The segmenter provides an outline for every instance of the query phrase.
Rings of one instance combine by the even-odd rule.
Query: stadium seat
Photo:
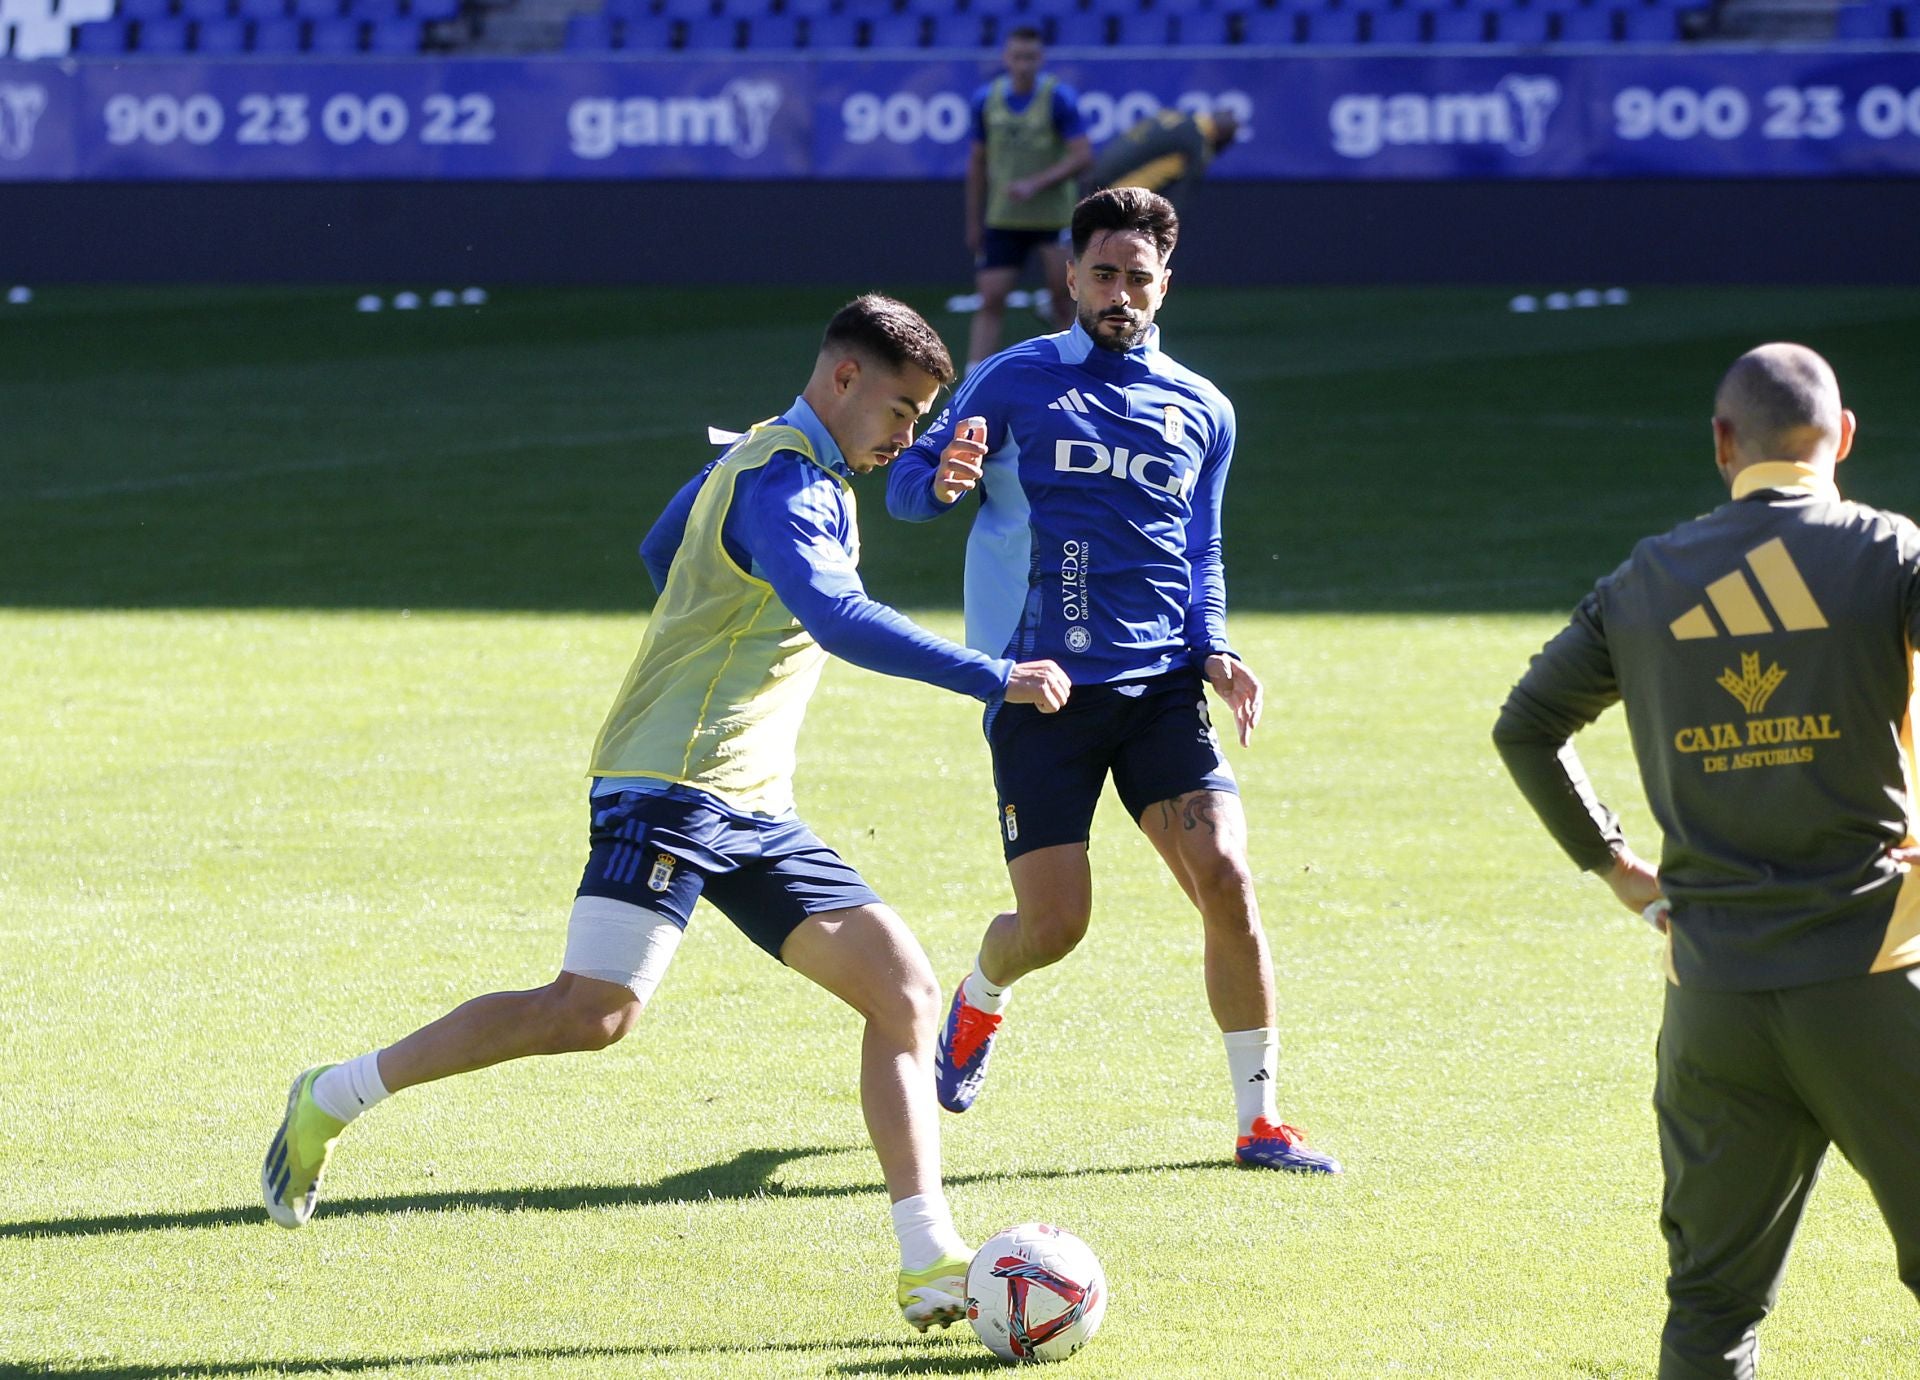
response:
[[[117,13],[120,18],[135,21],[143,21],[171,17],[173,13],[172,0],[121,0]]]
[[[971,0],[966,7],[968,14],[1004,20],[1002,28],[1009,24],[1017,25],[1024,16],[1024,0]],[[790,6],[793,0],[787,0]]]
[[[1678,12],[1670,9],[1633,6],[1620,10],[1620,35],[1624,41],[1632,43],[1671,43],[1681,39]]]
[[[800,18],[790,15],[763,14],[743,21],[742,42],[747,50],[765,52],[791,52],[802,47],[804,23]]]
[[[1044,19],[1063,15],[1085,13],[1085,7],[1080,0],[1027,0],[1021,16],[1023,22],[1044,28]]]
[[[133,51],[156,55],[180,55],[189,51],[190,32],[187,22],[179,19],[164,18],[141,21],[134,30]]]
[[[955,0],[903,0],[900,6],[901,12],[939,19],[951,17],[958,11],[965,10],[972,16],[972,11]],[[752,0],[756,3],[765,3],[765,0]]]
[[[1546,43],[1549,37],[1551,16],[1545,10],[1515,10],[1495,11],[1491,14],[1494,24],[1492,40],[1501,43],[1532,46]]]
[[[581,53],[595,53],[618,49],[620,36],[616,29],[617,21],[604,14],[577,14],[569,17],[564,30],[563,49],[568,52]]]
[[[310,21],[307,32],[305,51],[322,56],[344,56],[358,54],[363,50],[363,27],[361,21],[347,18],[321,18]]]
[[[129,49],[129,23],[116,18],[81,23],[72,27],[70,33],[70,51],[84,55],[123,54]],[[16,46],[15,56],[22,56]]]
[[[1290,45],[1298,41],[1302,16],[1290,11],[1261,9],[1246,12],[1237,16],[1242,43],[1255,46],[1277,46]],[[1192,26],[1183,24],[1183,32]]]
[[[713,0],[660,0],[653,12],[667,17],[685,19],[709,17],[714,14]]]
[[[1360,43],[1361,11],[1346,9],[1299,14],[1301,41],[1308,44],[1334,46]]]
[[[1048,17],[1044,30],[1049,45],[1065,47],[1103,47],[1107,45],[1109,25],[1106,13],[1063,13]]]
[[[461,13],[461,0],[408,0],[401,12],[422,23],[433,23],[444,22],[458,18]]]
[[[191,20],[205,20],[225,18],[230,14],[229,0],[179,0],[178,12],[181,17]]]
[[[112,17],[115,8],[114,0],[66,0],[58,6],[58,17],[69,25]],[[17,12],[15,18],[23,17]]]
[[[702,16],[683,20],[681,46],[685,51],[700,52],[720,52],[737,50],[740,46],[742,22],[732,17]]]
[[[669,17],[651,16],[624,18],[617,36],[622,49],[629,52],[664,53],[673,47],[677,22]]]
[[[253,20],[271,19],[284,17],[287,12],[286,0],[237,0],[235,12],[241,18]]]
[[[1118,47],[1160,49],[1180,43],[1179,21],[1174,17],[1155,11],[1112,15],[1110,34],[1113,45]],[[1201,20],[1213,17],[1196,15]]]
[[[1406,46],[1418,44],[1424,39],[1426,15],[1417,11],[1403,10],[1379,10],[1370,14],[1369,41],[1377,45]]]
[[[987,21],[980,16],[968,13],[928,16],[928,42],[930,47],[968,49],[984,46],[989,42],[985,35]]]
[[[848,15],[832,14],[810,18],[807,27],[807,45],[809,49],[850,49],[859,46],[863,21]]]
[[[889,14],[867,19],[866,47],[878,50],[894,50],[915,49],[923,46],[925,22],[922,16],[907,14]]]
[[[245,20],[226,18],[199,20],[194,27],[193,48],[195,52],[215,56],[231,56],[244,53],[250,41],[249,25]]]
[[[1557,41],[1564,43],[1605,43],[1613,41],[1615,34],[1615,15],[1612,9],[1571,9],[1558,15]]]
[[[291,0],[290,12],[294,17],[310,20],[325,20],[337,18],[342,14],[342,0]]]
[[[834,13],[836,0],[786,0],[781,12],[791,16],[803,18],[810,18]]]
[[[371,20],[367,25],[366,44],[368,53],[395,56],[417,55],[422,49],[423,28],[419,21],[400,16]]]
[[[74,26],[58,16],[21,16],[11,26],[10,55],[16,59],[27,60],[63,57],[69,52],[73,43]]]
[[[1455,0],[1403,0],[1405,8],[1432,12],[1448,10],[1459,8]],[[1500,0],[1504,7],[1508,0]]]
[[[1484,44],[1487,40],[1487,22],[1493,15],[1488,12],[1468,10],[1438,13],[1433,16],[1432,43],[1442,46],[1467,46]]]
[[[22,19],[30,20],[48,17],[51,13],[51,0],[0,0],[0,25],[7,25]],[[103,16],[93,15],[88,18],[97,18]]]
[[[302,50],[304,22],[295,18],[283,16],[257,19],[252,24],[250,51],[257,54],[270,55],[288,55],[297,53]]]

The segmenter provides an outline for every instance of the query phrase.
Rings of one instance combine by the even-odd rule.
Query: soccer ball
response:
[[[1008,1228],[985,1242],[974,1256],[967,1273],[967,1316],[983,1343],[1004,1360],[1018,1363],[1063,1360],[1087,1343],[1099,1328],[1107,1305],[1107,1286],[1103,1269],[1091,1249],[1076,1236],[1049,1224],[1029,1223]]]

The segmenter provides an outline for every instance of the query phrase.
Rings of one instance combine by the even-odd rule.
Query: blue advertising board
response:
[[[959,178],[966,158],[971,93],[995,70],[992,58],[932,53],[921,58],[363,60],[359,61],[151,60],[0,63],[0,181],[738,179],[917,180]],[[1693,47],[1583,53],[1484,50],[1461,56],[1208,50],[1146,59],[1059,54],[1052,68],[1077,90],[1096,144],[1163,107],[1233,112],[1243,134],[1212,175],[1249,181],[1920,176],[1920,50],[1722,50]]]

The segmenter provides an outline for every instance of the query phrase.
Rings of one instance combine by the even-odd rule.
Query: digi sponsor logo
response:
[[[38,84],[0,83],[0,157],[13,162],[23,159],[31,152],[36,127],[46,108],[48,99],[46,88]]]
[[[568,109],[570,149],[578,158],[606,159],[622,148],[659,147],[725,147],[742,159],[755,157],[767,148],[774,119],[783,101],[782,88],[774,82],[739,79],[729,82],[716,97],[675,97],[583,98]]]
[[[1058,473],[1097,475],[1106,474],[1181,498],[1191,490],[1198,470],[1182,471],[1175,460],[1144,453],[1131,453],[1124,447],[1109,447],[1099,442],[1082,438],[1056,440],[1055,468]]]
[[[1489,91],[1397,94],[1351,93],[1335,98],[1328,113],[1334,151],[1355,160],[1371,159],[1389,147],[1440,145],[1477,145],[1501,147],[1515,156],[1531,156],[1544,146],[1549,120],[1561,102],[1561,85],[1551,77],[1508,74]]]

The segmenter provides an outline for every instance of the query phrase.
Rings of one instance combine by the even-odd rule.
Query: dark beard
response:
[[[1116,353],[1125,354],[1138,343],[1150,326],[1151,321],[1138,321],[1124,339],[1111,337],[1102,333],[1097,329],[1102,323],[1102,316],[1095,314],[1082,314],[1079,318],[1082,328],[1098,347]]]

